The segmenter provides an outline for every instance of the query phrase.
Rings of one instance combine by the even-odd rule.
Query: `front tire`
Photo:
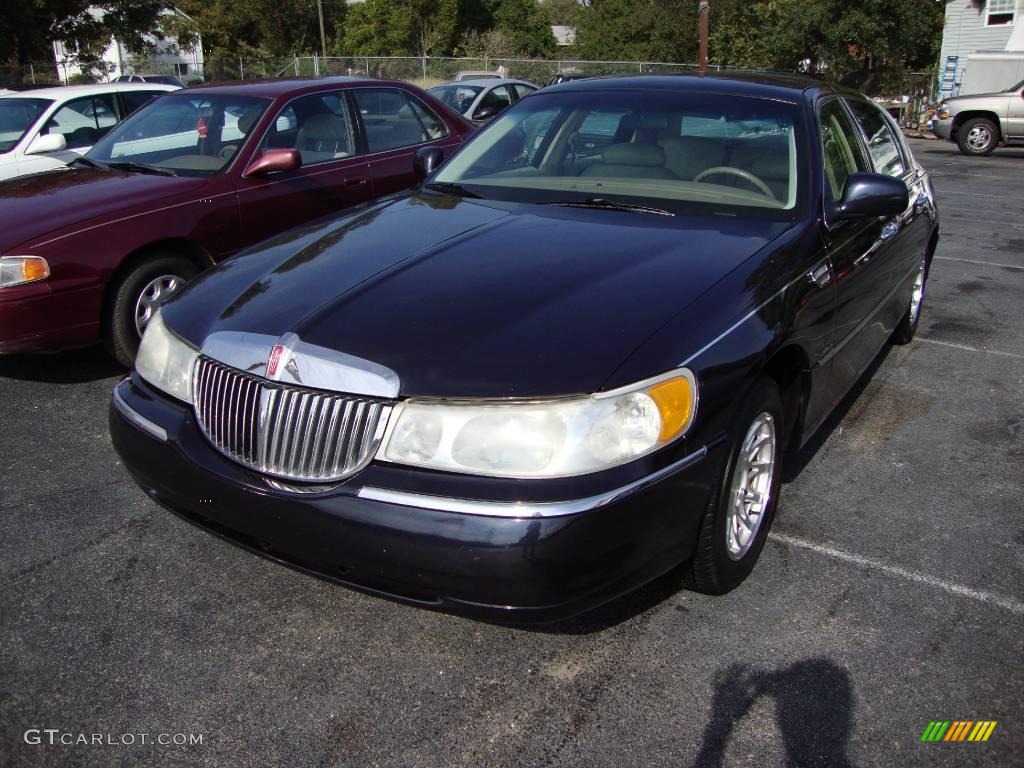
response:
[[[113,290],[106,325],[105,342],[109,353],[121,364],[129,367],[133,364],[143,330],[159,306],[188,282],[198,271],[197,266],[186,258],[169,254],[158,254],[137,265],[120,278]]]
[[[957,133],[957,141],[959,149],[963,154],[973,156],[987,156],[992,154],[999,142],[999,134],[997,126],[990,120],[986,118],[973,118],[965,122],[959,129]]]
[[[910,301],[906,313],[893,333],[892,339],[895,344],[904,345],[912,341],[916,333],[926,292],[928,266],[927,257],[922,257],[921,263],[915,277]]]
[[[688,583],[694,590],[709,594],[723,594],[737,587],[751,572],[762,550],[775,514],[780,490],[785,418],[780,394],[773,380],[765,378],[757,382],[739,407],[730,432],[729,454],[701,525],[696,552],[690,564]]]

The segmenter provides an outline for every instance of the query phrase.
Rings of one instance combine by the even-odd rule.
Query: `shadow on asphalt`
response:
[[[0,378],[9,378],[21,380],[60,384],[84,383],[126,374],[127,370],[108,356],[101,346],[54,353],[28,354],[19,354],[7,356],[0,356]]]
[[[786,765],[799,766],[820,765],[832,768],[853,768],[847,753],[853,710],[852,687],[846,671],[827,659],[811,658],[776,671],[754,669],[742,664],[732,665],[716,674],[712,714],[704,730],[702,744],[693,768],[718,768],[723,765],[724,753],[733,730],[760,697],[774,698],[777,723],[786,753]]]

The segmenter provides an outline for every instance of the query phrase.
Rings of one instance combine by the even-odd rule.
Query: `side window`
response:
[[[410,106],[417,117],[420,121],[430,140],[434,140],[442,138],[446,136],[448,132],[446,126],[439,117],[417,98],[409,94],[405,94],[408,100]]]
[[[71,100],[54,114],[47,123],[43,133],[56,133],[64,135],[68,149],[73,149],[92,146],[101,138],[118,122],[113,93]]]
[[[300,153],[303,166],[313,165],[351,156],[355,154],[354,134],[349,111],[342,91],[312,94],[296,99],[282,109],[271,125],[263,143],[263,147],[297,149]]]
[[[127,91],[120,93],[125,106],[125,116],[130,115],[159,95],[164,92],[156,91]]]
[[[364,126],[369,152],[374,153],[415,145],[431,140],[423,123],[401,90],[393,89],[358,88],[352,91]]]
[[[519,99],[524,98],[534,92],[536,89],[530,87],[522,84],[513,84],[513,87]]]
[[[512,97],[508,86],[503,85],[492,89],[484,95],[476,109],[474,114],[478,113],[485,108],[494,108],[501,110],[509,106],[512,102]]]
[[[876,172],[898,177],[904,173],[905,167],[895,135],[880,109],[874,105],[858,99],[848,99],[847,103],[860,126]]]
[[[841,199],[848,176],[855,172],[868,170],[856,133],[840,103],[836,98],[823,104],[820,114],[820,126],[822,142],[824,171],[832,198],[837,201]]]

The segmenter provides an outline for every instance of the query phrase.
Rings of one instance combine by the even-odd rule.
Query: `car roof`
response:
[[[284,78],[213,84],[205,84],[189,87],[189,92],[196,91],[213,92],[224,95],[248,95],[274,98],[307,91],[312,92],[333,86],[350,85],[375,85],[381,87],[393,87],[412,88],[406,83],[390,80],[381,80],[358,76],[334,76],[330,77],[304,77]]]
[[[798,100],[804,92],[816,90],[830,92],[857,93],[807,76],[789,73],[735,71],[721,71],[702,74],[695,72],[659,74],[643,74],[594,77],[563,82],[544,88],[545,94],[560,91],[596,91],[617,89],[699,91],[756,96],[792,101]]]
[[[34,97],[48,98],[55,100],[63,100],[79,96],[117,92],[134,91],[145,91],[160,90],[169,92],[179,90],[177,86],[155,83],[105,83],[82,85],[46,87],[14,92],[5,96]]]

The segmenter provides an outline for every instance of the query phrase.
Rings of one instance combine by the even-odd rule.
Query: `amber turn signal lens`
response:
[[[13,286],[45,279],[50,274],[49,267],[45,259],[35,256],[5,256],[0,258],[0,288]]]
[[[661,417],[662,424],[659,436],[659,441],[666,442],[677,436],[688,426],[692,419],[695,399],[691,382],[686,378],[673,378],[655,385],[648,390],[649,395],[657,406]]]

